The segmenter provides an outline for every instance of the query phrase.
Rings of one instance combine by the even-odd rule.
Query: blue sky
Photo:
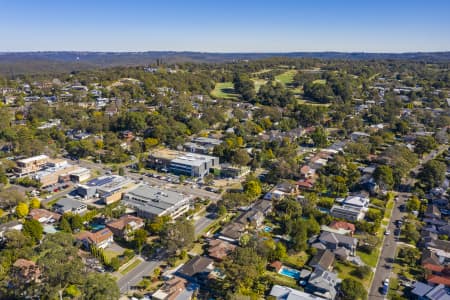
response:
[[[141,51],[160,50],[226,52],[353,51],[378,52],[435,51],[450,51],[450,1],[444,0],[358,0],[258,0],[215,0],[122,0],[79,0],[75,1],[55,0],[0,0],[0,51],[44,51],[53,50],[112,51]]]

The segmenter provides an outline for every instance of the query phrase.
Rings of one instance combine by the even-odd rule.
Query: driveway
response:
[[[111,243],[104,249],[107,250],[115,252],[122,254],[126,249],[122,248],[121,246],[114,242]]]

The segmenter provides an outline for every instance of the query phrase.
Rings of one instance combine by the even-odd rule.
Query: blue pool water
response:
[[[285,276],[290,277],[297,280],[300,278],[300,271],[294,269],[288,268],[283,266],[280,270],[279,273]]]
[[[271,232],[272,230],[273,229],[269,226],[265,226],[264,229],[265,232]]]
[[[91,230],[95,232],[101,230],[105,228],[105,225],[99,224],[92,224],[91,227],[93,229]]]

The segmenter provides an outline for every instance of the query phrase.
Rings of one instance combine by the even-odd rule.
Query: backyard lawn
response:
[[[274,284],[276,284],[290,287],[295,289],[299,289],[299,287],[295,279],[279,274],[275,272],[270,271],[266,271],[265,276],[266,274],[267,279],[271,281]]]
[[[374,268],[377,266],[378,258],[380,254],[380,249],[379,247],[375,249],[374,249],[371,255],[361,251],[357,251],[357,253],[356,253],[361,259],[364,263],[371,267],[375,267]]]
[[[303,251],[296,254],[288,254],[288,255],[285,259],[281,260],[288,265],[292,267],[299,268],[299,269],[303,267],[305,265],[309,258],[309,255],[305,252]]]
[[[363,279],[359,277],[357,277],[351,274],[355,269],[356,271],[356,266],[350,265],[345,264],[340,262],[336,262],[336,269],[338,269],[338,277],[341,279],[351,278],[361,282],[367,289],[370,285],[370,281],[373,275],[373,273],[369,274],[371,275]]]
[[[104,250],[103,251],[103,252],[105,256],[105,260],[108,262],[110,262],[112,258],[116,257],[122,254],[122,253],[115,251],[107,249],[106,249]]]

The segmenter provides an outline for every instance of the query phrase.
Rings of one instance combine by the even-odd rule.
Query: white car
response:
[[[388,286],[389,286],[389,278],[387,278],[383,281],[383,285]]]
[[[390,235],[390,231],[388,230],[386,230],[384,234],[387,236],[388,235]]]

